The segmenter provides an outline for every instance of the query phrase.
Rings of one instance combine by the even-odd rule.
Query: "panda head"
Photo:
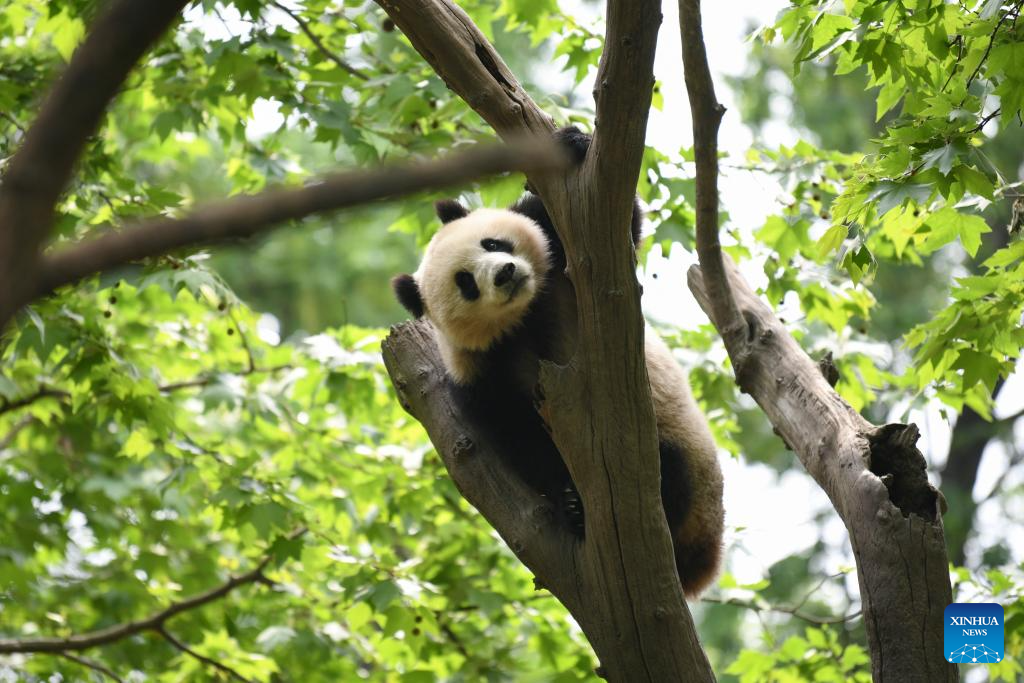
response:
[[[442,348],[444,356],[457,351],[484,351],[521,323],[531,303],[543,285],[549,269],[549,244],[541,228],[533,220],[512,211],[496,209],[479,209],[471,212],[454,200],[445,200],[434,205],[443,225],[432,239],[415,274],[398,275],[391,281],[398,299],[416,318],[425,315],[433,324],[448,349]]]

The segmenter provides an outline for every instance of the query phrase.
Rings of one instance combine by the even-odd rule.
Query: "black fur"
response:
[[[460,271],[455,274],[454,279],[457,286],[463,298],[469,301],[474,301],[480,297],[481,293],[473,274],[467,271]]]
[[[533,190],[532,185],[526,184],[528,193],[518,200],[509,210],[529,217],[540,225],[551,243],[553,255],[552,264],[560,273],[565,268],[565,258],[564,251],[558,239],[552,222],[540,198]],[[555,140],[567,150],[573,162],[578,165],[584,161],[592,139],[590,135],[581,131],[573,125],[559,129],[554,135]],[[638,247],[641,237],[643,215],[639,200],[635,198],[632,212],[630,229],[634,248]]]
[[[445,224],[464,217],[469,213],[468,209],[455,199],[446,199],[435,202],[435,211],[439,219]]]
[[[584,512],[579,494],[546,426],[536,410],[533,394],[537,381],[537,358],[551,358],[552,344],[551,331],[559,328],[555,308],[550,301],[549,289],[539,292],[522,324],[513,333],[504,337],[488,350],[479,371],[481,381],[468,385],[452,385],[456,401],[472,423],[487,427],[490,442],[498,445],[500,456],[521,476],[525,483],[552,502],[559,521],[581,538],[584,530]],[[673,530],[680,524],[688,509],[689,491],[679,491],[680,480],[685,485],[685,466],[680,453],[669,444],[661,444],[663,495],[667,519]],[[566,262],[564,250],[541,198],[530,190],[508,210],[530,218],[539,225],[548,239],[551,251],[549,279],[564,278]],[[583,163],[592,137],[573,126],[556,131],[555,140],[565,146],[576,163]],[[468,210],[454,199],[435,203],[436,213],[444,224],[468,215]],[[399,300],[416,315],[420,315],[406,302],[414,295],[422,311],[422,300],[417,289],[410,289],[403,279],[400,290],[398,280],[410,276],[400,276],[394,280]],[[634,247],[639,243],[642,214],[638,200],[632,209],[631,232]]]
[[[425,309],[424,303],[420,293],[418,285],[412,275],[406,274],[402,274],[394,277],[391,281],[392,287],[399,302],[416,318],[423,316]]]

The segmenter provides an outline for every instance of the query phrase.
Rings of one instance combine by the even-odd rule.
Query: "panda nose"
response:
[[[494,283],[496,287],[501,287],[508,283],[512,279],[515,274],[516,269],[514,263],[509,262],[502,267],[495,276]]]

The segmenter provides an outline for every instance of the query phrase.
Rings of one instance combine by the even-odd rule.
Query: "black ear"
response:
[[[442,223],[446,224],[450,222],[468,216],[469,210],[456,200],[450,199],[437,201],[435,204],[435,210]]]
[[[391,281],[392,287],[398,300],[415,318],[419,318],[425,313],[425,307],[419,289],[418,285],[413,277],[408,274],[402,274],[394,277]]]

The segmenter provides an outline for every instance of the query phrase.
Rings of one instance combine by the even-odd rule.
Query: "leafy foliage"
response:
[[[594,663],[580,633],[456,492],[418,425],[401,411],[379,363],[380,326],[402,317],[384,284],[390,275],[411,268],[435,224],[427,197],[338,216],[310,219],[250,249],[182,254],[128,266],[61,292],[29,308],[0,341],[0,609],[3,638],[66,637],[140,619],[269,562],[264,577],[166,622],[167,631],[188,647],[251,680],[592,680]],[[793,331],[812,354],[838,348],[839,390],[857,409],[871,410],[907,393],[988,414],[994,383],[1011,372],[1023,342],[1024,252],[1019,241],[989,245],[1005,229],[1002,209],[1021,193],[1000,155],[1021,108],[1020,3],[847,0],[840,4],[795,0],[754,49],[768,61],[767,44],[781,35],[800,73],[832,88],[877,87],[876,128],[810,106],[806,90],[793,93],[799,114],[848,132],[839,153],[812,139],[749,153],[742,166],[779,179],[784,201],[751,235],[726,222],[733,255],[765,257],[766,295],[774,304],[793,300],[803,314]],[[57,211],[58,240],[76,240],[153,215],[180,215],[203,200],[303,182],[322,171],[471,145],[491,135],[480,119],[446,88],[377,7],[368,2],[202,0],[134,73],[84,157]],[[701,608],[701,632],[725,680],[867,680],[859,620],[827,627],[777,609],[760,648],[744,648],[745,614],[806,600],[822,545],[770,567],[766,580],[741,586],[727,574],[719,590],[744,599]],[[460,1],[534,95],[558,121],[589,122],[584,93],[546,91],[553,60],[583,92],[603,49],[601,27],[564,14],[553,0]],[[9,0],[0,16],[0,164],[18,148],[46,90],[83,36],[99,5],[93,0]],[[719,445],[783,471],[793,463],[760,415],[738,399],[711,327],[665,334],[690,355],[693,385],[710,413]],[[642,251],[694,245],[692,154],[647,148],[639,190],[655,232]],[[227,676],[153,629],[82,654],[130,680],[221,680]],[[879,363],[880,280],[896,269],[942,262],[958,277],[950,287],[932,282],[935,315],[889,317],[914,357]],[[1003,567],[980,575],[960,572],[961,588],[998,596],[1007,606],[1008,657],[994,673],[1006,681],[1020,675],[1021,568]],[[32,680],[99,678],[79,662],[45,654],[0,658],[0,674]],[[464,198],[473,205],[505,205],[521,194],[521,177],[474,187]],[[815,618],[826,618],[834,604],[811,598]],[[843,78],[813,67],[825,62]],[[865,151],[867,129],[879,138]]]
[[[1020,3],[977,2],[973,6],[926,0],[896,3],[849,0],[839,5],[797,0],[760,37],[769,41],[780,35],[795,47],[795,68],[806,62],[830,60],[837,75],[864,73],[868,87],[877,88],[877,117],[889,121],[870,153],[841,159],[802,143],[796,149],[809,168],[828,168],[815,182],[811,199],[800,179],[784,178],[784,185],[796,200],[789,208],[789,227],[772,216],[758,235],[785,261],[798,252],[807,261],[823,263],[831,255],[854,283],[871,282],[881,262],[921,264],[934,253],[958,245],[967,260],[975,257],[992,227],[982,214],[997,216],[999,207],[1019,196],[1020,182],[1011,182],[993,165],[986,152],[990,128],[1016,126],[1021,103],[1006,94],[1020,76],[1014,65]],[[1020,280],[1023,264],[1019,244],[1006,244],[1004,225],[997,225],[1004,246],[983,261],[978,275],[960,280],[947,306],[930,320],[906,332],[905,342],[914,350],[913,362],[900,378],[880,374],[868,385],[891,383],[936,397],[958,411],[965,403],[987,415],[997,380],[1009,376],[1022,347]],[[841,303],[849,294],[819,297],[800,295],[804,311],[811,320],[828,310],[833,331],[869,317],[873,302],[868,295],[851,308]],[[858,406],[870,401],[871,395],[858,395],[848,383],[845,394]],[[788,292],[798,273],[786,268],[782,290]],[[853,315],[838,314],[846,307]]]

